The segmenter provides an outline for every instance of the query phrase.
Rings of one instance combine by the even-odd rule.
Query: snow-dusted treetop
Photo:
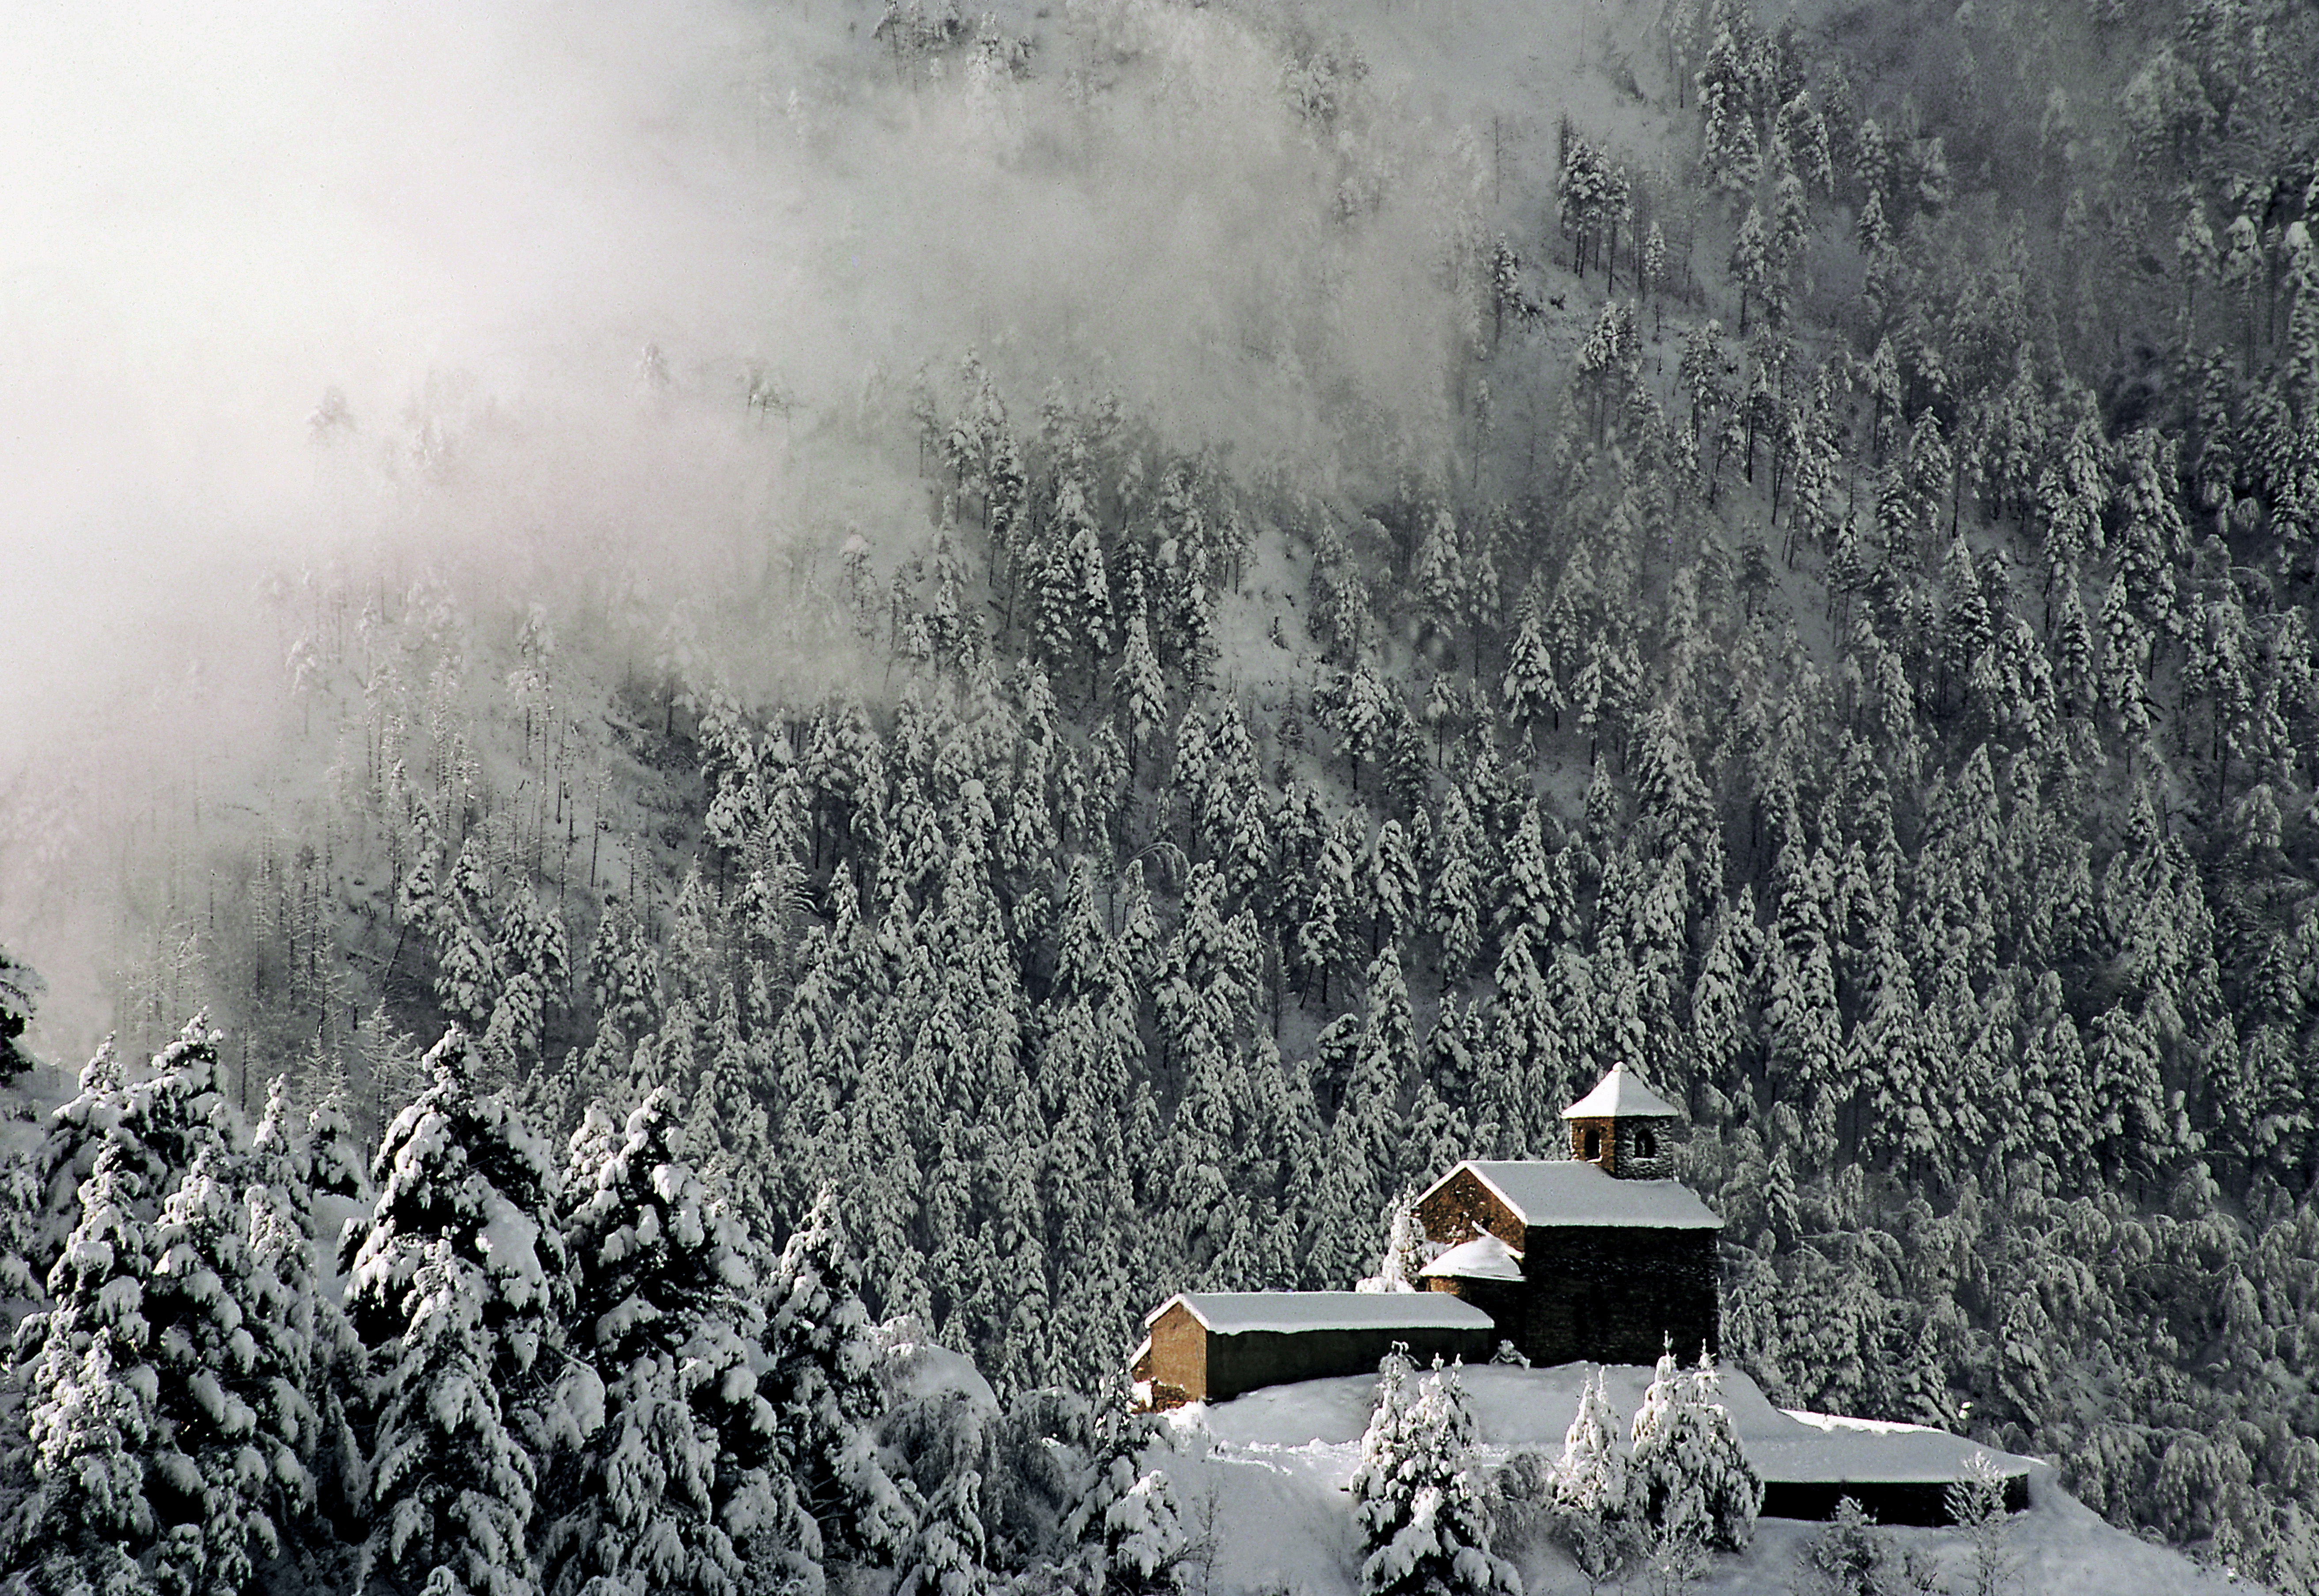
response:
[[[1447,1293],[1379,1293],[1313,1292],[1183,1293],[1170,1298],[1145,1318],[1148,1326],[1180,1302],[1205,1329],[1215,1334],[1396,1328],[1490,1329],[1493,1322],[1488,1314]]]
[[[1619,1180],[1593,1164],[1573,1160],[1521,1161],[1466,1159],[1419,1197],[1419,1204],[1462,1170],[1469,1170],[1509,1207],[1526,1227],[1593,1227],[1613,1226],[1666,1229],[1720,1229],[1722,1222],[1699,1197],[1677,1180]]]
[[[1419,1271],[1421,1277],[1476,1278],[1522,1281],[1521,1255],[1494,1235],[1486,1233],[1444,1251]]]
[[[1621,1118],[1681,1118],[1680,1111],[1646,1087],[1622,1059],[1586,1096],[1562,1111],[1565,1120]]]

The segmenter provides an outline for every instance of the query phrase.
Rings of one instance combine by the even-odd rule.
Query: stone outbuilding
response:
[[[1142,1405],[1162,1409],[1192,1401],[1222,1401],[1261,1386],[1371,1372],[1397,1341],[1417,1359],[1488,1361],[1505,1341],[1537,1366],[1579,1361],[1650,1366],[1669,1344],[1686,1359],[1719,1349],[1719,1217],[1672,1176],[1680,1113],[1621,1064],[1566,1112],[1572,1158],[1554,1160],[1465,1160],[1419,1196],[1413,1209],[1430,1254],[1411,1292],[1187,1293],[1172,1297],[1146,1318],[1148,1335],[1132,1357]]]
[[[1429,1293],[1250,1292],[1178,1294],[1146,1318],[1147,1337],[1133,1357],[1132,1373],[1142,1407],[1163,1409],[1197,1401],[1223,1401],[1260,1386],[1374,1372],[1396,1342],[1422,1366],[1435,1359],[1485,1362],[1501,1337],[1486,1311],[1452,1296]]]

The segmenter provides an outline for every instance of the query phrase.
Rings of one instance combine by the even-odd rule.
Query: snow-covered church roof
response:
[[[1423,1329],[1488,1330],[1495,1323],[1487,1313],[1447,1293],[1369,1293],[1324,1291],[1297,1292],[1180,1293],[1145,1316],[1147,1327],[1180,1302],[1210,1333],[1285,1332],[1334,1330]]]
[[[1521,1256],[1493,1234],[1484,1233],[1441,1253],[1420,1270],[1420,1276],[1522,1281]]]
[[[1471,1170],[1485,1187],[1501,1198],[1526,1227],[1627,1227],[1668,1229],[1719,1229],[1722,1222],[1696,1195],[1677,1180],[1617,1179],[1593,1163],[1567,1159],[1538,1161],[1467,1160],[1458,1165],[1418,1200],[1421,1202],[1462,1170]]]
[[[1565,1120],[1613,1118],[1679,1118],[1679,1111],[1644,1085],[1623,1060],[1620,1062],[1584,1096],[1563,1111]]]

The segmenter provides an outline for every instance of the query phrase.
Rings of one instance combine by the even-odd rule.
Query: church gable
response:
[[[1412,1210],[1430,1244],[1453,1247],[1484,1234],[1492,1235],[1510,1249],[1519,1252],[1526,1244],[1526,1221],[1502,1195],[1484,1181],[1470,1162],[1459,1165],[1419,1198]]]

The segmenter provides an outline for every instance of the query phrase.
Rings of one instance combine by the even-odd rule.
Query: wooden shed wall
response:
[[[1169,1305],[1150,1326],[1150,1376],[1152,1382],[1151,1402],[1155,1409],[1171,1408],[1205,1397],[1208,1375],[1208,1331],[1181,1302]]]

